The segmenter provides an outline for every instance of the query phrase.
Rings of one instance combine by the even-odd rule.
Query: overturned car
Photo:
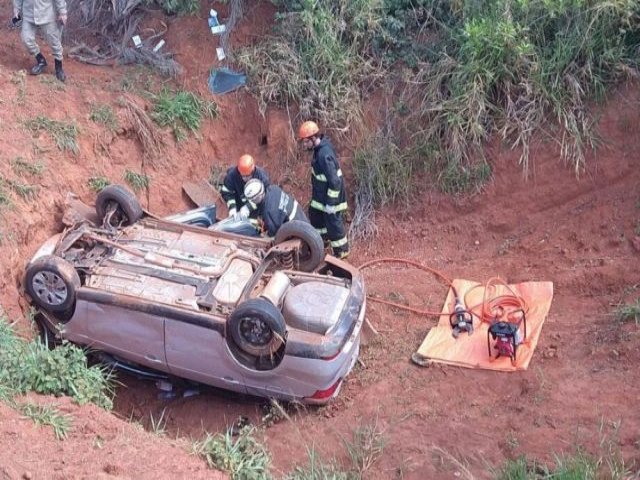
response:
[[[83,218],[42,245],[27,266],[23,285],[35,308],[41,329],[51,340],[64,339],[101,353],[101,357],[126,368],[156,372],[252,395],[321,405],[335,397],[358,356],[365,305],[364,279],[356,268],[324,253],[322,240],[310,224],[294,221],[284,224],[274,238],[252,238],[193,225],[156,217],[143,211],[135,196],[123,187],[114,184],[98,193],[93,218]]]

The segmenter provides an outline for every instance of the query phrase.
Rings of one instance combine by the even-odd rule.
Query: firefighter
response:
[[[272,237],[275,236],[281,226],[289,221],[297,220],[309,222],[298,202],[290,195],[285,192],[277,185],[270,185],[266,187],[259,179],[251,179],[246,184],[244,190],[244,194],[252,210],[257,212],[258,219],[262,221],[262,230]]]
[[[299,128],[298,136],[305,149],[313,152],[311,167],[311,174],[312,194],[309,209],[309,218],[311,223],[321,235],[324,240],[328,240],[334,255],[339,258],[346,258],[349,253],[349,247],[343,219],[343,213],[347,208],[345,188],[343,175],[334,149],[329,140],[320,132],[317,124],[312,121],[306,121]]]
[[[221,190],[221,194],[228,208],[229,216],[238,220],[245,220],[251,217],[255,218],[248,205],[244,193],[244,188],[246,183],[251,179],[258,179],[265,185],[269,185],[270,182],[269,177],[265,170],[257,166],[253,157],[248,154],[244,154],[238,160],[237,165],[229,168],[226,174]]]

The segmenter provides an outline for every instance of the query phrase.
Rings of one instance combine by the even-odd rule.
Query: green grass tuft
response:
[[[220,434],[214,435],[207,434],[205,439],[194,443],[193,450],[195,454],[204,458],[210,467],[229,473],[232,480],[270,479],[269,471],[270,457],[264,446],[255,439],[255,429],[251,427],[243,427],[235,441],[232,434],[229,430],[224,435]]]
[[[110,180],[106,177],[102,176],[95,176],[89,178],[87,182],[90,189],[96,192],[99,192],[111,184]]]
[[[110,105],[105,104],[101,105],[92,104],[90,111],[89,119],[94,122],[105,126],[111,131],[117,130],[118,126],[118,120]]]
[[[135,172],[127,169],[124,173],[124,179],[132,188],[136,193],[142,190],[148,189],[150,184],[150,177],[145,174]]]
[[[22,157],[17,157],[11,160],[11,166],[14,172],[18,175],[23,175],[25,174],[40,177],[43,173],[45,169],[45,165],[41,161],[31,162],[27,160]]]
[[[79,130],[76,124],[72,122],[68,123],[58,121],[50,119],[42,115],[40,115],[35,118],[25,122],[25,126],[34,133],[42,131],[47,131],[53,138],[57,146],[61,150],[68,150],[75,154],[79,154],[79,147],[77,141]]]
[[[622,304],[618,306],[614,312],[614,315],[617,321],[625,323],[633,322],[637,325],[640,325],[640,297],[634,303],[628,304]]]
[[[30,402],[19,405],[20,411],[24,416],[33,420],[37,426],[51,426],[57,439],[62,440],[66,438],[71,427],[70,416],[59,413],[58,409],[50,405],[40,405]]]
[[[218,114],[218,106],[213,102],[209,102],[204,100],[192,92],[182,91],[172,93],[167,90],[164,90],[154,97],[154,108],[151,116],[160,126],[167,127],[171,127],[177,142],[187,139],[187,131],[196,132],[200,127],[203,118],[215,118]]]

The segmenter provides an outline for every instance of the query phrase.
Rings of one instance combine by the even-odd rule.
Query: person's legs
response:
[[[334,256],[341,258],[345,258],[349,253],[349,247],[343,220],[343,216],[342,211],[334,214],[324,214],[325,223],[327,227],[327,231]]]
[[[34,55],[36,59],[36,65],[31,70],[31,74],[38,75],[46,68],[47,64],[46,60],[40,51],[39,46],[36,41],[36,31],[38,27],[34,23],[24,20],[22,21],[21,38],[30,54]]]
[[[309,216],[309,220],[311,224],[318,232],[322,238],[325,243],[328,239],[328,233],[327,228],[325,224],[324,212],[311,207],[309,207],[308,212]]]
[[[56,22],[51,22],[41,26],[42,31],[48,44],[50,45],[55,62],[55,68],[56,78],[63,83],[66,79],[66,76],[62,66],[63,54],[63,48],[61,42],[62,30],[62,26]]]

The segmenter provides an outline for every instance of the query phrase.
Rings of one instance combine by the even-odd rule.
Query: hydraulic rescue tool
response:
[[[456,296],[454,311],[450,314],[449,319],[452,330],[452,335],[454,338],[458,338],[459,334],[466,331],[470,336],[474,332],[473,324],[473,316],[471,312],[466,309],[460,298]]]

